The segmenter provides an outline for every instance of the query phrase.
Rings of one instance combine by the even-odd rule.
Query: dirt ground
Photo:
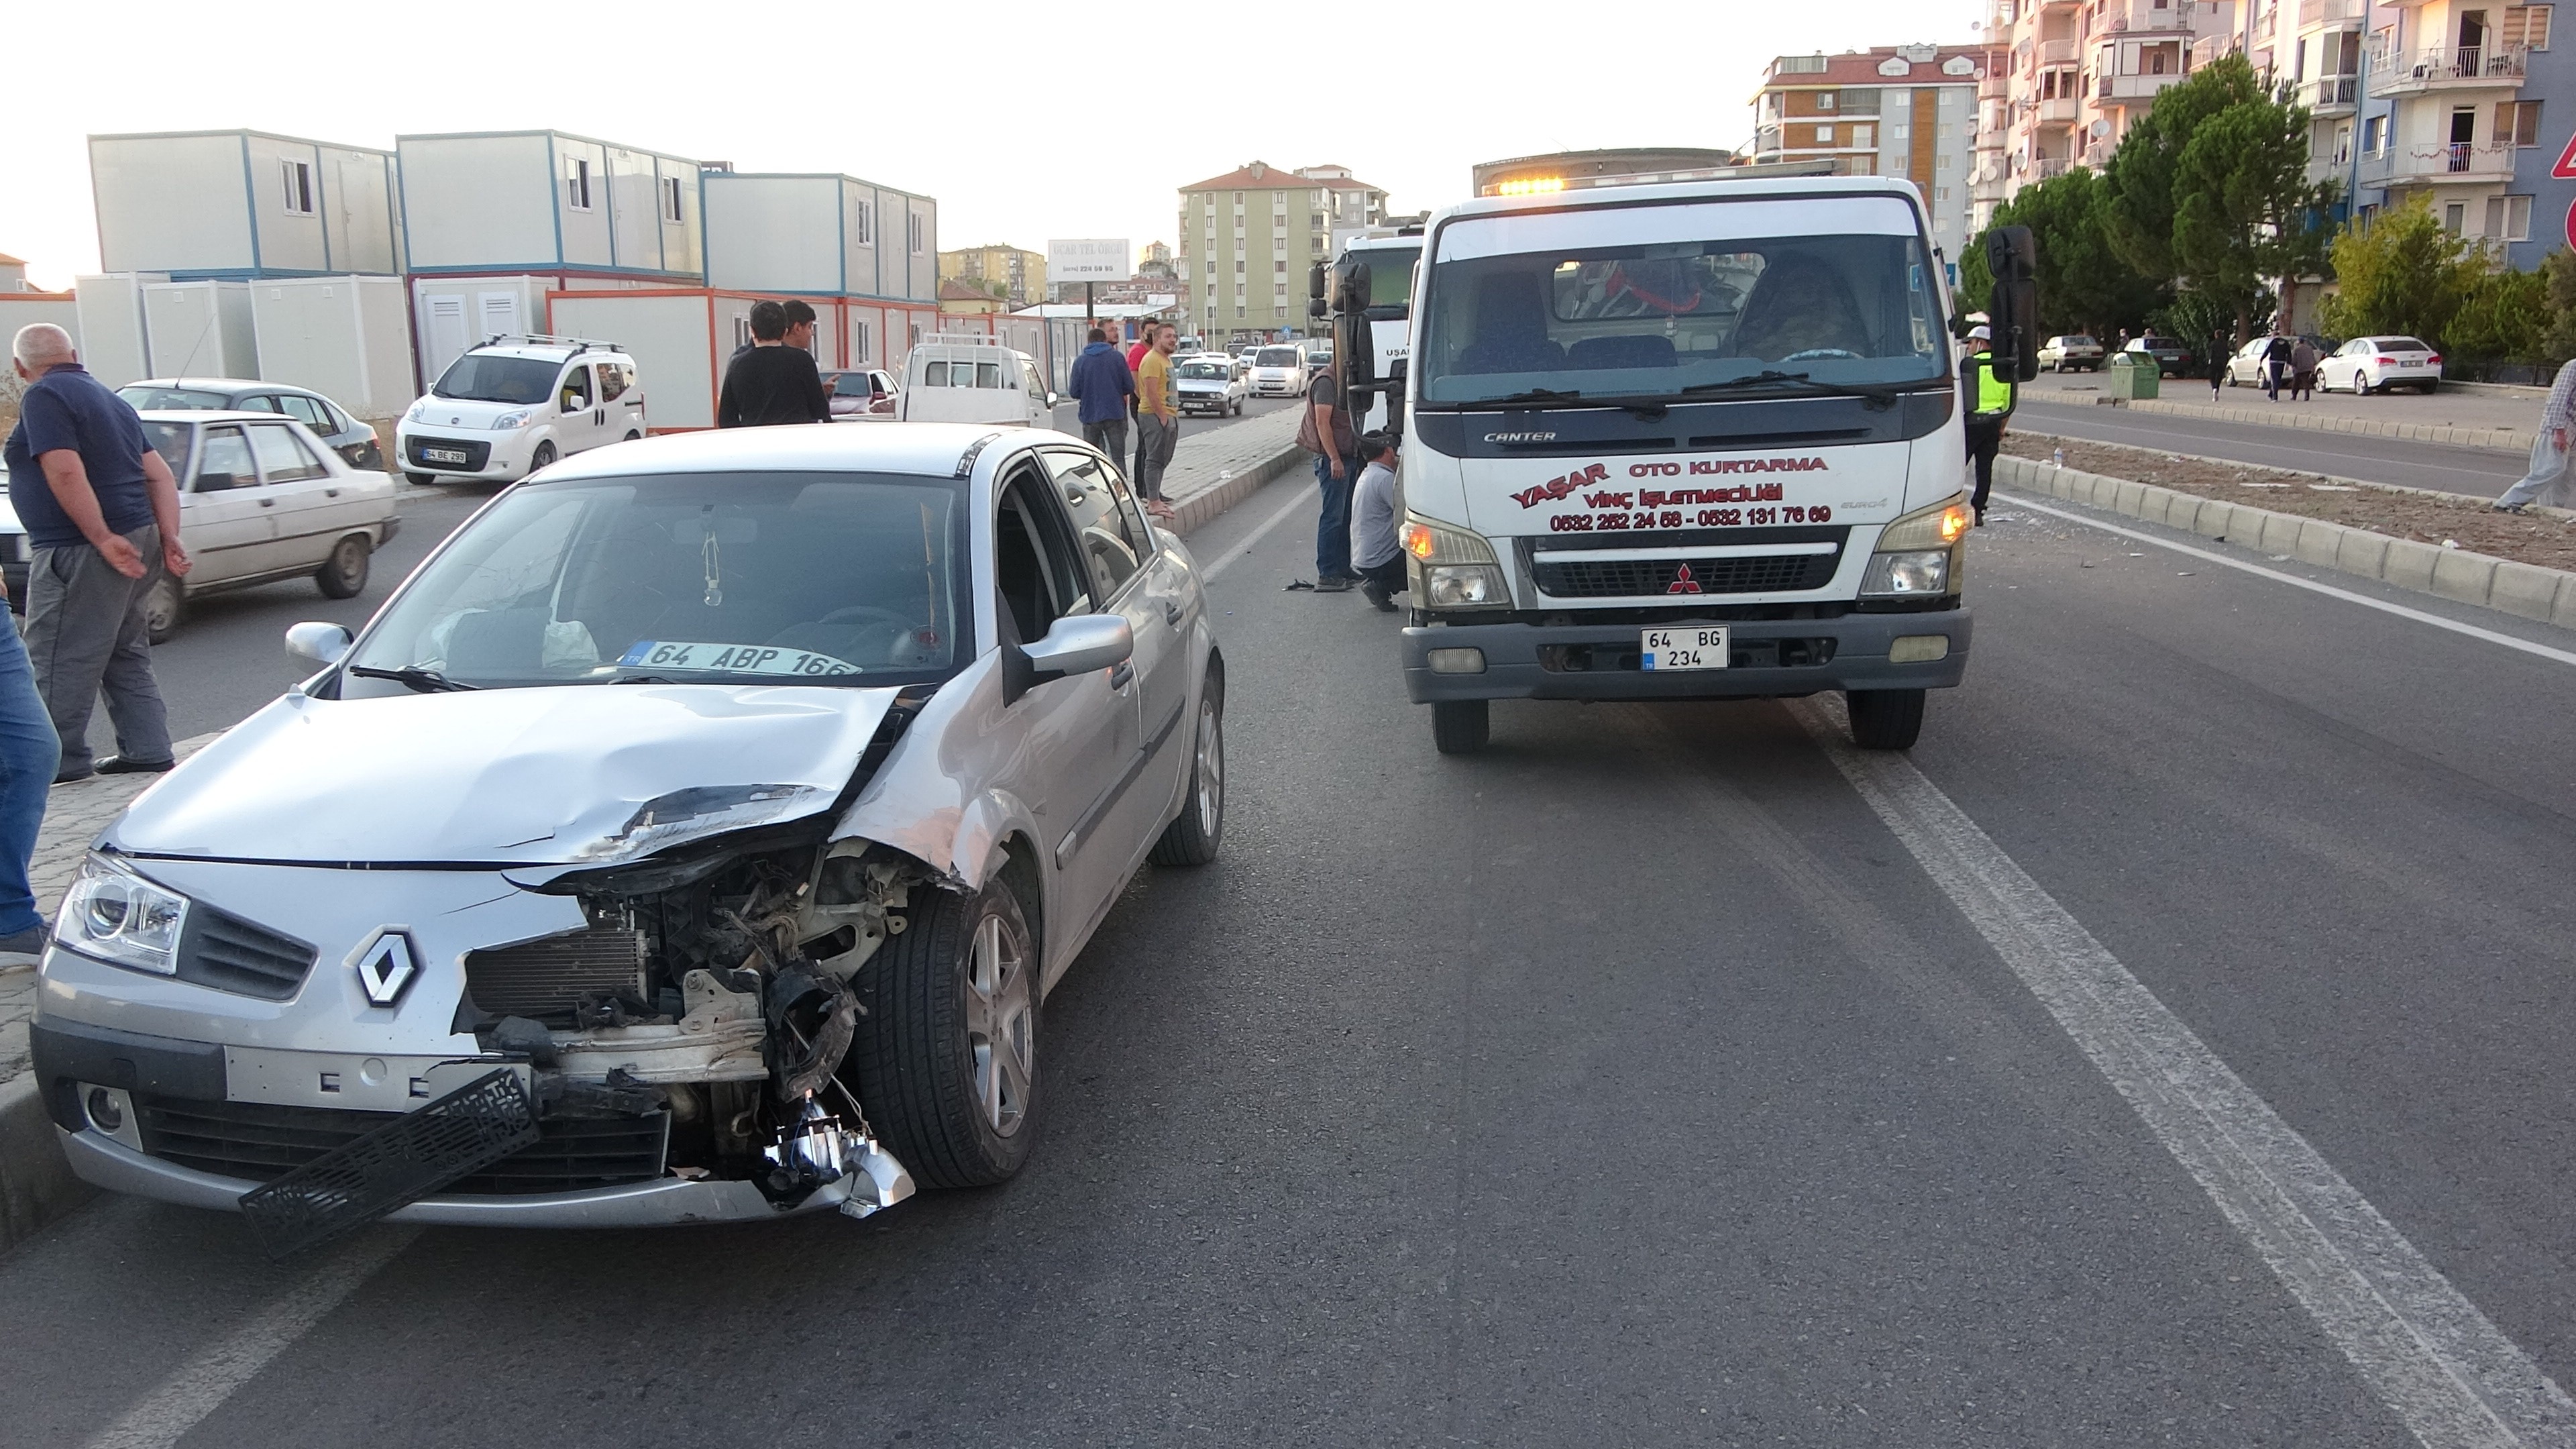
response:
[[[2516,515],[2495,512],[2486,501],[2340,482],[2321,475],[2178,457],[2157,450],[2068,439],[2040,433],[2013,432],[2005,437],[2004,452],[2045,462],[2062,446],[2067,467],[2148,483],[2200,496],[2333,522],[2436,545],[2454,542],[2463,550],[2543,566],[2576,571],[2576,521],[2542,514]]]

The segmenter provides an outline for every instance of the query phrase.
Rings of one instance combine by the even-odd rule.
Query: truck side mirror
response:
[[[1310,298],[1316,305],[1312,312],[1314,316],[1320,317],[1326,315],[1322,304],[1327,295],[1327,268],[1323,263],[1317,263],[1310,268]]]
[[[2021,226],[1992,228],[1987,237],[1988,262],[1994,285],[1989,308],[1994,373],[1998,380],[2015,383],[2033,380],[2038,374],[2039,323],[2035,240],[2029,228]]]

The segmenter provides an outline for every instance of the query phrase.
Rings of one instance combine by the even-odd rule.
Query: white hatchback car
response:
[[[635,360],[607,343],[541,336],[508,336],[469,350],[448,367],[426,396],[413,403],[396,429],[400,466],[416,485],[442,481],[514,481],[565,457],[603,445],[642,438],[647,431],[644,392]]]
[[[2411,336],[2385,335],[2353,338],[2320,362],[2318,385],[2323,390],[2349,390],[2357,395],[2411,387],[2428,394],[2436,391],[2442,376],[2442,357],[2426,343]]]
[[[302,576],[311,577],[324,595],[337,599],[355,598],[368,583],[372,554],[399,531],[393,480],[383,472],[356,469],[300,422],[273,412],[184,408],[141,411],[146,440],[162,455],[180,486],[181,539],[194,558],[185,580],[164,576],[145,604],[149,638],[162,643],[179,627],[189,600],[212,593]],[[12,608],[24,610],[32,551],[16,514],[0,498],[0,576],[6,576]]]
[[[699,431],[571,459],[503,493],[447,539],[362,631],[300,623],[287,642],[320,671],[165,776],[102,833],[60,911],[29,1032],[34,1078],[76,1173],[106,1188],[247,1215],[276,1252],[373,1220],[604,1227],[878,1211],[922,1186],[989,1185],[1014,1175],[1034,1148],[1051,1090],[1043,1004],[1144,862],[1206,864],[1222,841],[1224,672],[1196,564],[1099,453],[1057,431],[919,424]]]

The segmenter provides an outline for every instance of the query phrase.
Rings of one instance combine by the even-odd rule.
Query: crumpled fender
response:
[[[1043,843],[1034,810],[1011,790],[978,783],[1012,777],[1012,754],[1022,743],[1003,721],[999,650],[989,651],[935,692],[830,833],[833,841],[865,838],[913,856],[937,873],[943,886],[967,892],[979,890],[1001,863],[1000,842],[1015,831]]]

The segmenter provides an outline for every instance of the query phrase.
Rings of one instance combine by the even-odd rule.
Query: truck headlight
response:
[[[1481,536],[1469,531],[1409,516],[1399,533],[1407,554],[1413,595],[1423,609],[1436,610],[1506,609],[1511,605],[1508,582],[1490,544]]]
[[[524,426],[534,414],[532,410],[519,410],[496,416],[489,425],[490,429],[496,431],[506,431]]]
[[[177,950],[189,907],[188,898],[149,882],[110,857],[93,851],[63,899],[54,934],[58,945],[119,966],[164,975],[175,975]]]
[[[1973,525],[1973,515],[1963,495],[1956,496],[1899,518],[1882,530],[1858,591],[1865,598],[1917,598],[1958,593],[1962,550],[1967,532]]]

